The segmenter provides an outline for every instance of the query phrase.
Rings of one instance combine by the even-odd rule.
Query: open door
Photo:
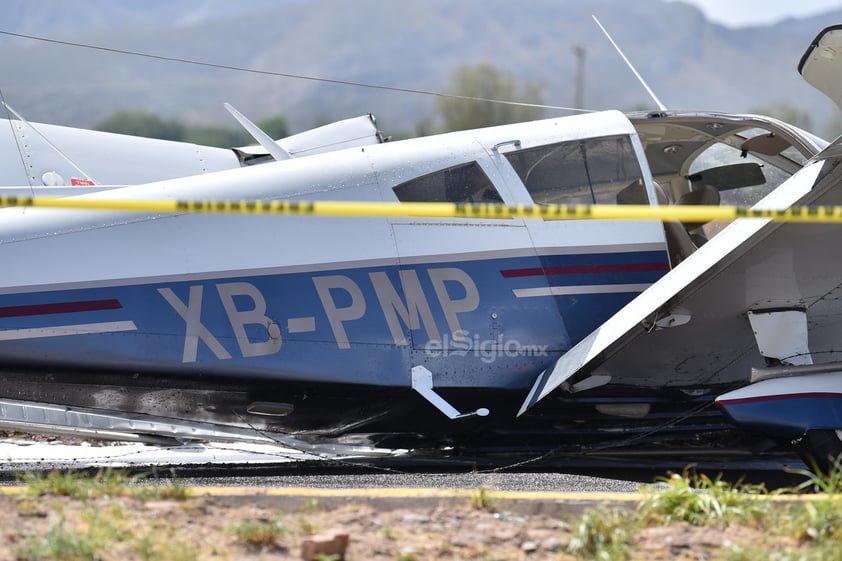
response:
[[[798,65],[798,71],[808,83],[832,99],[842,109],[842,81],[840,77],[842,73],[842,25],[835,25],[826,28],[813,40]]]

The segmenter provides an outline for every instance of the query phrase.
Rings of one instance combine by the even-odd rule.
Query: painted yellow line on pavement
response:
[[[353,488],[345,489],[298,487],[189,487],[188,492],[191,497],[211,496],[218,497],[239,497],[258,496],[283,497],[332,498],[404,499],[470,499],[478,496],[480,489],[383,488]],[[508,491],[484,489],[492,500],[508,500],[558,502],[609,502],[618,503],[641,502],[651,495],[647,492],[562,492],[540,491]],[[817,493],[813,494],[745,495],[776,502],[838,500],[842,497]],[[29,492],[28,486],[0,486],[0,495],[20,495]]]
[[[776,210],[729,206],[573,205],[509,206],[491,203],[449,203],[354,201],[294,201],[135,199],[71,197],[40,197],[0,195],[0,207],[33,207],[82,210],[102,210],[153,213],[211,213],[364,217],[405,217],[494,219],[529,218],[552,220],[573,220],[592,219],[615,220],[655,220],[688,222],[729,221],[739,218],[767,219],[778,222],[824,223],[842,223],[842,206],[793,207]]]
[[[404,499],[437,498],[445,499],[456,498],[464,498],[469,499],[477,496],[480,490],[476,489],[383,488],[370,488],[336,489],[292,487],[288,488],[263,488],[253,487],[249,488],[229,487],[191,487],[191,492],[197,495],[226,496],[260,495],[274,496],[333,497],[369,498]],[[627,493],[587,492],[549,492],[527,491],[502,491],[485,489],[489,496],[495,499],[508,500],[563,501],[639,501],[645,498],[644,494],[636,492]]]
[[[189,496],[213,496],[220,497],[265,496],[321,498],[337,498],[423,499],[427,498],[440,499],[469,499],[478,495],[481,491],[477,489],[386,488],[351,488],[347,489],[296,487],[189,487]],[[617,492],[554,492],[532,491],[504,491],[485,489],[491,498],[503,500],[563,501],[600,501],[629,502],[643,500],[646,495],[638,492],[621,493]],[[0,486],[0,494],[18,495],[28,493],[28,486]]]
[[[192,487],[191,492],[198,496],[204,495],[217,496],[249,496],[253,495],[280,496],[324,497],[381,498],[389,499],[438,498],[444,499],[457,498],[472,498],[478,495],[480,489],[440,489],[418,488],[364,488],[340,489],[295,487],[283,488],[238,487]],[[657,490],[653,488],[652,493],[644,491],[636,492],[562,492],[540,491],[505,491],[488,488],[484,491],[494,500],[510,500],[568,502],[641,502]],[[793,494],[765,495],[759,494],[745,495],[775,501],[803,501],[826,500],[830,498],[827,494]]]

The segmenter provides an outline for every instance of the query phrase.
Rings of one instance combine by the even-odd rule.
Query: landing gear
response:
[[[826,429],[815,429],[808,431],[798,445],[801,457],[810,468],[817,468],[826,474],[835,469],[839,469],[842,461],[842,430]]]

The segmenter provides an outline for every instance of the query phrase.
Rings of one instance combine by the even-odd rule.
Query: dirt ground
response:
[[[350,536],[345,558],[358,561],[445,559],[510,560],[535,559],[577,559],[566,553],[580,516],[519,515],[506,511],[505,502],[495,507],[477,505],[475,500],[461,499],[409,508],[383,509],[356,502],[330,506],[314,500],[292,507],[288,497],[263,497],[257,502],[246,497],[196,496],[183,500],[142,501],[131,497],[101,497],[85,500],[50,495],[33,497],[20,493],[0,495],[0,557],[1,561],[32,558],[125,560],[170,559],[187,561],[195,559],[279,560],[302,559],[302,544],[315,535],[329,536],[346,533]],[[764,541],[758,531],[748,528],[702,528],[681,524],[644,529],[632,540],[630,560],[696,560],[716,558],[724,544],[748,545]],[[262,535],[244,532],[247,523],[275,529]],[[81,550],[81,556],[55,554],[57,548]],[[338,559],[325,553],[311,557],[319,561]],[[85,550],[80,542],[93,541],[92,550]]]
[[[0,561],[36,559],[148,561],[241,560],[300,560],[305,542],[323,543],[333,536],[347,534],[348,542],[344,558],[355,561],[414,561],[437,559],[496,561],[534,559],[572,560],[590,557],[571,555],[570,545],[582,537],[583,507],[527,509],[494,498],[490,489],[487,498],[478,491],[470,497],[412,501],[386,504],[351,498],[323,500],[284,496],[206,495],[198,488],[185,499],[147,500],[129,496],[74,498],[52,494],[33,496],[20,487],[0,489]],[[641,529],[626,541],[630,561],[699,560],[723,558],[732,547],[763,547],[771,550],[797,547],[796,543],[768,543],[769,535],[751,527],[697,527],[682,523]],[[309,557],[318,561],[336,561],[341,558],[325,553]],[[16,435],[0,431],[0,438]]]

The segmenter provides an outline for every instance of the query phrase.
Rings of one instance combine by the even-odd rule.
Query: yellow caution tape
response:
[[[842,206],[797,207],[775,210],[728,206],[661,206],[631,205],[548,205],[534,206],[522,205],[510,206],[489,203],[381,202],[317,201],[190,200],[160,199],[141,200],[13,196],[0,195],[0,207],[35,207],[84,210],[102,210],[153,213],[214,213],[335,216],[356,217],[409,217],[486,219],[539,218],[547,220],[595,219],[614,220],[653,220],[690,222],[729,221],[739,218],[767,219],[779,222],[842,223]]]

